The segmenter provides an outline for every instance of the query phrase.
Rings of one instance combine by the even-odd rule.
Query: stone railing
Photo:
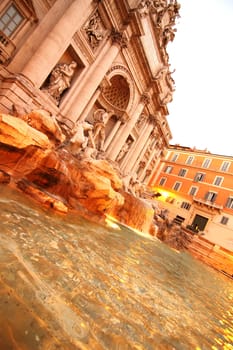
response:
[[[0,30],[0,63],[3,64],[9,61],[12,56],[13,52],[14,52],[16,47],[15,46],[11,40]]]
[[[203,199],[195,197],[193,197],[193,201],[201,206],[206,206],[206,207],[218,210],[222,210],[223,208],[223,206],[221,205],[219,205],[215,203],[208,200]]]

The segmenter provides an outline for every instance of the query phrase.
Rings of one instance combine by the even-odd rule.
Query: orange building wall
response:
[[[171,219],[179,215],[185,218],[184,224],[191,224],[196,214],[209,218],[206,231],[207,237],[214,242],[227,248],[233,250],[233,209],[225,206],[229,197],[233,197],[233,157],[217,155],[202,151],[194,150],[187,148],[180,147],[180,149],[168,149],[164,159],[162,159],[160,165],[151,178],[150,185],[155,192],[159,192],[161,196],[157,198],[161,208],[167,208]],[[207,192],[214,192],[218,195],[209,208],[206,200],[206,196]],[[205,173],[205,178],[201,181],[197,182],[194,180],[197,173]],[[224,178],[220,186],[213,185],[217,175]],[[227,171],[221,171],[221,167],[224,161],[229,162],[230,165]],[[186,210],[181,207],[183,202],[188,202],[191,206],[191,210]],[[197,187],[198,189],[194,197],[189,194],[191,187]],[[176,182],[182,183],[180,190],[174,191],[173,187]],[[206,159],[212,160],[207,168],[203,167],[203,164]],[[171,174],[164,172],[168,165],[173,167]],[[185,164],[189,156],[195,157],[191,164]],[[226,226],[221,223],[223,216],[228,218],[228,222]],[[186,169],[187,173],[183,176],[178,175],[181,169]],[[161,178],[166,178],[166,183],[162,186],[159,185]],[[175,154],[179,155],[176,161],[172,161]],[[200,202],[205,202],[204,207]]]

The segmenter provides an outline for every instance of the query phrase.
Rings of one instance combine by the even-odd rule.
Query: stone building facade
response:
[[[158,168],[154,171],[150,181],[150,184],[157,195],[158,203],[162,210],[166,210],[169,218],[187,228],[192,232],[201,234],[201,237],[216,245],[224,248],[233,251],[233,158],[229,156],[220,155],[187,147],[176,145],[170,145],[160,163]]]
[[[174,82],[169,66],[169,58],[166,47],[174,38],[176,20],[179,16],[179,3],[171,0],[150,1],[124,0],[31,0],[27,1],[13,0],[2,0],[0,8],[0,109],[2,113],[14,113],[18,115],[37,109],[44,109],[54,116],[69,139],[75,136],[80,127],[85,139],[81,148],[89,147],[96,150],[95,157],[103,157],[118,165],[123,177],[147,184],[164,150],[168,147],[171,134],[167,120],[168,111],[167,104],[172,101]]]

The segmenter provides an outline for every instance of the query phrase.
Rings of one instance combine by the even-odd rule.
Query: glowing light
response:
[[[107,226],[112,228],[114,229],[121,230],[120,226],[117,224],[117,220],[113,217],[109,215],[106,215],[105,222]]]

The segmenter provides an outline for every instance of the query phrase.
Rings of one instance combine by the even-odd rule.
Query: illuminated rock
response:
[[[56,148],[52,134],[58,132],[54,139],[62,141],[63,137],[59,130],[53,122],[49,127],[45,127],[48,116],[39,110],[23,116],[23,119],[4,114],[0,115],[0,168],[1,174],[0,181],[5,184],[10,182],[23,192],[44,205],[66,214],[70,210],[78,210],[80,214],[89,213],[89,216],[96,215],[100,218],[109,213],[122,223],[136,229],[146,232],[150,232],[153,219],[153,209],[145,202],[123,190],[123,182],[115,168],[107,160],[75,157],[66,145],[61,143]]]

